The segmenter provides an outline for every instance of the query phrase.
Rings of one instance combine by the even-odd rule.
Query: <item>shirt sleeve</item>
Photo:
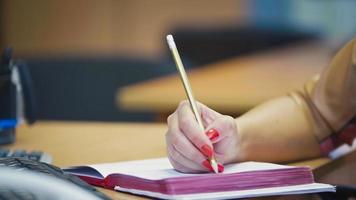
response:
[[[304,110],[305,116],[310,123],[312,130],[319,142],[323,140],[333,133],[337,132],[348,122],[355,116],[356,112],[356,39],[353,39],[338,52],[331,62],[329,66],[326,67],[320,75],[316,76],[307,83],[302,90],[293,92],[289,94],[299,106]]]

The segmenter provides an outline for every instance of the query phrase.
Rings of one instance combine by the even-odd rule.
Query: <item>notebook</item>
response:
[[[297,167],[258,162],[245,162],[226,165],[223,173],[216,174],[212,173],[196,174],[192,174],[180,173],[174,169],[167,158],[153,159],[110,163],[71,167],[63,170],[77,176],[90,184],[115,190],[164,199],[218,199],[241,198],[278,195],[310,193],[327,192],[335,192],[334,186],[326,184],[315,183],[311,169],[307,167]]]

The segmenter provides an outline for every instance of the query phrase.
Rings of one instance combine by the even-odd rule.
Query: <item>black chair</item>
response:
[[[55,120],[79,120],[112,121],[150,121],[154,119],[153,114],[145,112],[139,112],[135,113],[124,111],[117,107],[116,102],[116,93],[119,88],[126,85],[164,75],[174,72],[175,68],[166,66],[148,59],[132,57],[98,58],[87,57],[77,58],[57,58],[27,58],[26,60],[31,74],[38,103],[38,119]]]
[[[183,27],[177,28],[171,31],[174,37],[183,60],[189,63],[189,66],[195,67],[222,60],[242,55],[284,46],[299,42],[318,39],[319,37],[317,33],[302,32],[291,27],[284,27],[279,29],[271,28],[266,28],[250,26],[233,26],[231,27],[214,28],[210,27],[203,28],[199,27]]]

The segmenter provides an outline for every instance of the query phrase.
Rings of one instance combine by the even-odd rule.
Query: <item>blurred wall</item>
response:
[[[4,45],[10,45],[14,48],[17,55],[25,56],[38,55],[84,55],[133,54],[140,54],[150,56],[160,55],[164,48],[164,34],[175,27],[184,26],[224,26],[237,24],[244,20],[245,5],[244,1],[230,0],[195,0],[191,1],[173,0],[99,0],[33,0],[29,1],[23,0],[2,0],[3,8],[2,16],[3,26],[2,40]]]
[[[339,45],[341,45],[353,38],[356,34],[356,23],[354,22],[356,18],[356,11],[355,13],[356,4],[356,0],[335,0],[323,1],[313,0],[315,1],[307,0],[250,0],[247,7],[249,19],[250,22],[258,26],[267,27],[278,29],[285,27],[293,28],[297,30],[303,30],[307,32],[312,32],[317,33],[330,43],[334,43],[339,49]]]

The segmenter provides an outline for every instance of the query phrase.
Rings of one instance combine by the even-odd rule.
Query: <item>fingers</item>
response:
[[[211,138],[212,138],[212,142],[214,146],[215,156],[217,161],[224,164],[229,163],[237,157],[238,138],[237,127],[235,119],[229,116],[223,115],[215,119],[207,128],[206,134]]]
[[[175,115],[171,117],[172,122],[170,124],[170,128],[172,132],[172,134],[167,134],[167,141],[168,139],[176,151],[180,153],[181,155],[189,160],[194,161],[198,163],[201,163],[206,159],[204,155],[186,138],[184,133],[181,132],[178,125],[178,120],[176,119],[177,115]]]
[[[171,158],[171,161],[174,161],[180,164],[174,164],[175,169],[177,166],[177,170],[184,172],[191,171],[189,172],[207,171],[208,169],[203,164],[206,159],[206,157],[192,144],[180,130],[178,124],[177,115],[174,114],[169,117],[168,121],[169,129],[166,135],[168,153]]]
[[[236,122],[235,119],[229,116],[225,115],[221,115],[221,116],[216,118],[212,123],[207,126],[206,130],[206,134],[208,137],[212,142],[213,143],[217,143],[227,137],[231,136],[237,132]]]
[[[205,156],[210,157],[213,155],[213,149],[212,144],[208,137],[204,134],[204,130],[201,129],[201,128],[196,121],[195,117],[190,107],[189,103],[185,102],[182,102],[177,110],[179,128],[183,134],[187,137],[192,144],[202,152]]]
[[[196,170],[190,169],[187,167],[181,164],[180,163],[180,162],[175,160],[173,156],[169,155],[168,156],[169,160],[172,165],[174,168],[175,169],[180,172],[185,173],[199,173],[195,171]]]
[[[173,145],[170,145],[167,147],[168,151],[168,156],[174,168],[181,172],[187,173],[188,172],[194,173],[208,171],[208,169],[207,169],[191,160],[190,160],[184,156],[178,151],[175,149]]]
[[[218,163],[225,163],[225,159],[226,155],[230,149],[229,146],[230,145],[229,138],[233,136],[236,132],[235,120],[231,117],[219,114],[202,104],[198,103],[199,110],[201,111],[202,118],[207,127],[205,133],[198,124],[188,102],[189,101],[183,101],[172,115],[167,119],[169,128],[166,135],[168,155],[173,166],[178,170],[182,172],[193,172],[212,171],[212,167],[207,159],[214,155]],[[223,171],[223,166],[219,164],[219,171]],[[213,150],[214,147],[215,153]]]

